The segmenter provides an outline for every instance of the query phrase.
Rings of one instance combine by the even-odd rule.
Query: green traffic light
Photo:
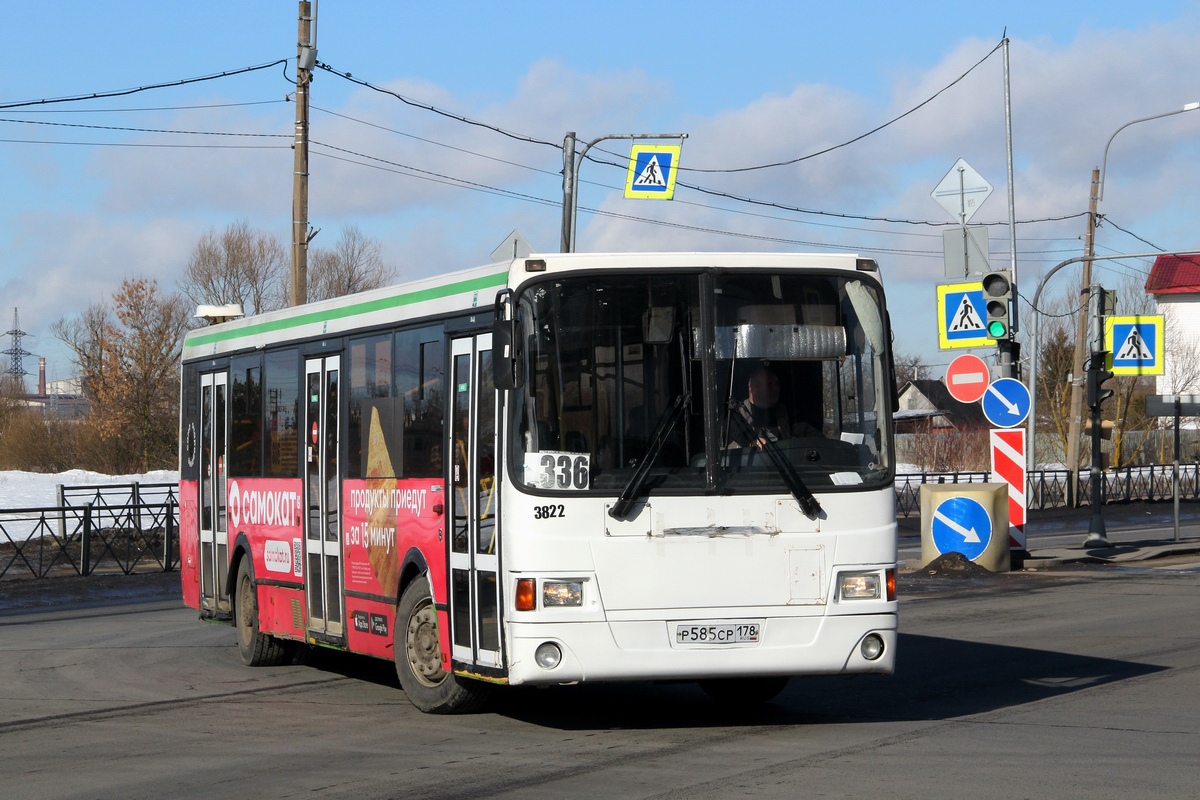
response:
[[[998,339],[1007,336],[1007,327],[1003,321],[999,320],[993,320],[988,323],[987,329],[989,337]]]

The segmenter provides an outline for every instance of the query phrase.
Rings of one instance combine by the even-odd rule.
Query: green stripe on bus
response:
[[[444,286],[363,302],[323,311],[315,311],[293,317],[254,324],[232,330],[192,334],[185,339],[185,347],[192,347],[283,330],[288,328],[375,312],[436,299],[467,292],[504,285],[508,277],[507,271]]]

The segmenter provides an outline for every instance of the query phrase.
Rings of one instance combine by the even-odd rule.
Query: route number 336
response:
[[[589,487],[590,459],[586,454],[541,451],[543,452],[525,454],[525,481],[529,486],[546,490],[582,490]]]

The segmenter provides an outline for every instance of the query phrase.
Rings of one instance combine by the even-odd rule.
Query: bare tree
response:
[[[383,261],[379,242],[366,236],[355,226],[351,225],[343,228],[341,236],[332,249],[312,248],[309,253],[308,264],[308,301],[317,301],[386,286],[396,275],[395,269]]]
[[[274,236],[251,228],[248,222],[243,220],[230,225],[221,233],[211,230],[203,235],[197,243],[179,285],[180,290],[194,304],[240,304],[247,316],[284,307],[287,301],[290,274],[287,250]]]
[[[1039,311],[1038,342],[1025,343],[1023,347],[1036,349],[1038,354],[1037,393],[1037,430],[1040,434],[1035,453],[1038,463],[1064,461],[1068,443],[1071,387],[1069,380],[1073,362],[1075,326],[1078,310],[1077,292],[1066,291],[1056,297],[1042,300]],[[1028,318],[1022,328],[1027,332],[1033,330]]]
[[[62,318],[52,324],[52,333],[71,350],[73,360],[79,372],[79,377],[84,394],[89,397],[104,384],[105,353],[111,351],[111,338],[116,324],[109,307],[103,303],[92,303],[77,317],[72,319]]]
[[[895,376],[898,389],[903,388],[909,381],[923,379],[927,376],[929,368],[923,357],[919,354],[902,352],[896,352],[894,356]]]
[[[155,281],[147,279],[126,279],[112,297],[111,308],[96,303],[75,320],[60,320],[53,326],[54,334],[72,350],[90,407],[84,423],[88,430],[82,438],[93,444],[90,452],[85,455],[86,466],[108,472],[140,472],[173,465],[176,453],[178,414],[179,355],[190,312],[186,300],[180,295],[162,292]]]

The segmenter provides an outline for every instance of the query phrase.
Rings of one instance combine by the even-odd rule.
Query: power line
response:
[[[315,155],[442,184],[554,207],[560,206],[560,200],[544,198],[462,179],[317,141],[312,139],[309,144],[346,154],[342,157],[314,150]],[[580,211],[610,218],[716,235],[779,243],[843,250],[848,248],[843,244],[835,244],[717,229],[634,216],[598,209],[580,207]],[[932,256],[941,256],[940,252],[859,246],[850,248],[865,252],[872,252]],[[365,163],[353,159],[366,159],[374,163]]]
[[[562,149],[560,144],[543,140],[530,136],[507,130],[498,126],[472,119],[468,117],[441,109],[430,104],[420,102],[404,96],[398,93],[375,85],[361,79],[355,78],[348,72],[341,72],[326,64],[318,61],[315,66],[348,81],[380,93],[391,96],[410,106],[429,111],[453,120],[492,131],[513,139],[519,141],[552,147],[558,151]]]
[[[0,110],[32,106],[100,99],[130,95],[155,89],[175,87],[229,77],[265,69],[282,64],[286,68],[288,59],[281,59],[272,62],[198,77],[147,85],[135,88],[62,97],[0,104]]]
[[[1156,250],[1164,251],[1165,249],[1139,236],[1115,223],[1106,215],[1100,215],[1100,219],[1115,228]]]
[[[53,141],[10,138],[0,138],[0,143],[51,145],[99,147],[183,149],[202,149],[225,150],[248,149],[290,149],[290,145],[234,145],[200,144],[159,143],[139,142],[98,142],[76,141]]]
[[[358,78],[354,78],[351,73],[340,71],[323,62],[317,62],[317,67],[358,85],[395,98],[408,105],[440,115],[449,119],[496,132],[514,140],[546,146],[562,151],[561,144],[518,133],[413,99]],[[791,206],[772,201],[766,201],[677,181],[676,186],[735,201],[803,214],[875,222],[936,227],[949,227],[958,224],[953,222],[938,222],[824,211]],[[713,173],[732,173],[784,165],[814,157],[862,139],[923,107],[957,83],[1000,48],[1000,43],[963,75],[918,105],[896,118],[840,145],[790,161],[753,167],[722,170],[711,169],[690,171]],[[1086,216],[1087,211],[1075,214],[1032,220],[1019,220],[1016,224],[1062,221]],[[589,154],[588,159],[596,163],[624,170],[624,165],[594,158]],[[614,157],[621,157],[617,153],[601,150]],[[984,223],[995,226],[1002,226],[1008,223]]]
[[[285,99],[192,105],[124,108],[88,108],[84,109],[76,108],[53,109],[49,108],[7,109],[16,113],[45,114],[59,114],[134,113],[170,111],[215,109],[286,103],[291,101]]]
[[[711,196],[793,213],[841,219],[932,227],[947,227],[953,224],[928,221],[816,210],[758,199],[681,182],[679,186]],[[318,67],[353,83],[397,99],[411,106],[432,112],[456,121],[493,131],[515,140],[561,149],[559,144],[511,131],[436,107],[431,104],[420,102],[354,77],[350,73],[336,70],[318,61]],[[122,96],[153,89],[170,87],[234,76],[283,64],[286,70],[287,58],[269,63],[193,78],[147,85],[138,88],[16,103],[0,104],[0,109],[13,109],[31,106]],[[834,147],[784,162],[732,169],[695,169],[690,171],[712,173],[734,173],[780,166],[815,157],[860,140],[890,125],[926,105],[962,80],[1002,46],[998,45],[958,78],[913,108],[874,129]],[[147,133],[276,138],[291,138],[286,135],[177,130],[59,123],[25,120],[0,120],[20,124],[37,124],[100,130]],[[418,137],[334,112],[328,113],[396,134],[547,175],[560,174]],[[264,149],[260,146],[244,145],[236,146],[180,145],[140,143],[50,142],[10,138],[0,141],[18,143],[100,146],[193,147],[220,149]],[[474,186],[488,191],[518,197],[522,194],[450,176],[437,176],[442,180],[469,187]],[[739,213],[786,222],[821,225],[803,220],[790,220],[731,209],[679,201],[725,213]],[[1018,221],[1019,224],[1061,221],[1083,216],[1085,212],[1073,215]],[[918,235],[845,226],[827,225],[836,228],[888,235]],[[882,252],[930,253],[925,251],[877,248],[861,248]],[[622,168],[621,164],[592,159],[596,163]],[[422,172],[416,168],[398,165],[402,169],[415,173]],[[722,235],[738,235],[710,229],[697,228]],[[354,154],[358,157],[387,162],[364,154]],[[537,203],[551,202],[543,198],[532,198]],[[630,215],[615,215],[627,219],[639,219]],[[818,244],[797,240],[780,240],[808,244]],[[1008,223],[990,223],[994,225],[1004,225]]]
[[[20,120],[0,118],[0,123],[6,123],[39,126],[140,133],[150,133],[182,135],[277,138],[289,139],[293,137],[289,134],[242,133],[234,132],[181,130],[175,129],[145,128],[126,126],[108,126],[77,123],[53,122],[41,120]]]
[[[315,106],[311,106],[313,109],[329,115],[379,130],[438,147],[492,161],[551,176],[561,176],[561,171],[546,170],[459,147],[412,134],[382,125]]]
[[[1004,45],[1002,40],[986,55],[956,79],[917,105],[886,122],[852,139],[810,154],[783,161],[747,167],[723,169],[678,168],[680,172],[718,173],[741,173],[791,165],[835,151],[867,138],[914,113],[960,82]]]

